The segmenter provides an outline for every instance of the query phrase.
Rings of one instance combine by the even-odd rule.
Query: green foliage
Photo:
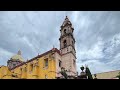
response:
[[[68,76],[66,72],[68,71],[63,68],[61,68],[61,72],[60,73],[65,77],[63,78],[68,79]]]
[[[93,79],[92,75],[88,67],[86,67],[86,72],[85,70],[87,77],[88,75],[88,79]]]
[[[120,71],[116,77],[120,79]]]

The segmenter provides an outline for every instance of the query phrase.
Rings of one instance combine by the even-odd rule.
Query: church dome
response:
[[[21,55],[21,51],[19,50],[17,54],[11,57],[11,60],[15,61],[19,60],[20,61],[24,61],[24,60]]]

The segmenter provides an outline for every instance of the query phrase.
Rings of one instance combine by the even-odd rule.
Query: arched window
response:
[[[61,63],[62,63],[59,59],[59,67],[61,67]]]
[[[66,29],[64,29],[64,34],[66,34]]]
[[[64,41],[63,44],[64,42],[64,47],[68,46],[67,45],[67,41],[65,39]]]

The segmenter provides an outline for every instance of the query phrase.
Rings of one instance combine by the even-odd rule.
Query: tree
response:
[[[88,79],[93,79],[92,75],[88,67],[86,67],[86,71],[85,69],[86,74],[88,77]]]
[[[116,77],[120,79],[120,71]]]
[[[63,78],[68,79],[68,76],[66,72],[68,71],[64,69],[66,68],[64,68],[62,66],[61,71],[60,73],[65,77]]]

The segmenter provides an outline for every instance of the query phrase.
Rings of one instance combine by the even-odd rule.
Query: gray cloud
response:
[[[62,24],[66,15],[68,15],[69,18],[72,23],[75,30],[74,29],[74,34],[76,41],[77,61],[77,68],[79,72],[79,66],[87,64],[90,68],[92,73],[102,72],[111,70],[115,70],[120,69],[120,65],[119,61],[120,55],[120,25],[120,12],[116,11],[79,11],[81,12],[75,11],[45,11],[39,11],[41,12],[35,11],[8,11],[10,12],[5,11],[1,11],[0,14],[0,64],[2,64],[6,65],[7,60],[13,55],[20,49],[22,51],[23,57],[26,59],[24,60],[29,59],[34,57],[39,54],[40,54],[49,50],[53,47],[53,45],[59,49],[59,39],[60,33],[59,31]]]

